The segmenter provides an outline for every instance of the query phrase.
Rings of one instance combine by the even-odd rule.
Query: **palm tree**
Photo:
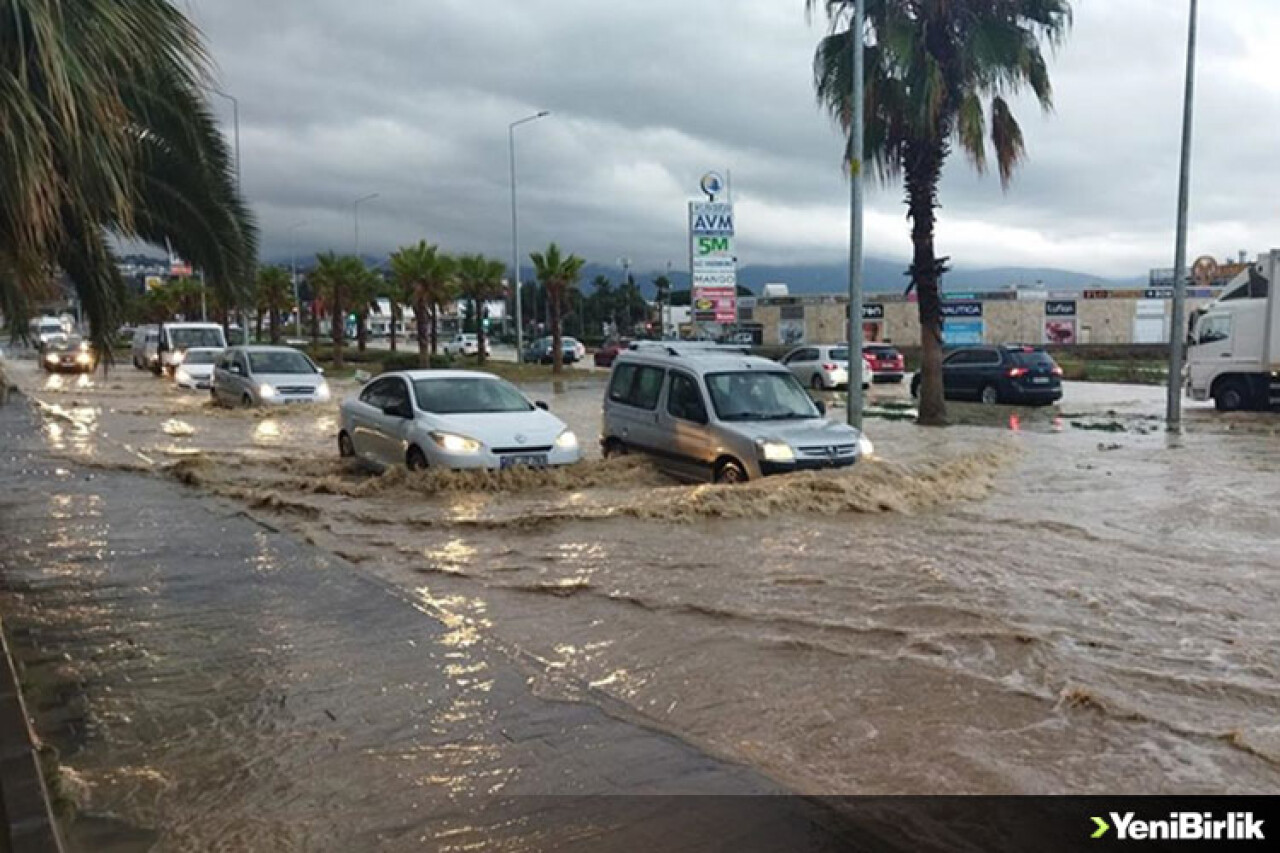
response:
[[[334,365],[341,368],[344,364],[345,322],[347,307],[353,303],[353,297],[359,298],[362,280],[366,272],[363,262],[353,256],[336,256],[332,251],[317,256],[317,265],[309,280],[327,307],[330,318]]]
[[[439,251],[437,246],[422,240],[418,244],[401,248],[391,256],[390,261],[393,279],[406,302],[414,306],[420,365],[426,368],[430,363],[429,355],[436,355],[438,340],[438,308],[451,296],[454,262],[449,256]],[[430,347],[428,355],[428,318],[430,322]]]
[[[563,257],[560,249],[553,241],[544,253],[534,253],[530,255],[538,281],[546,288],[548,299],[549,321],[552,333],[553,359],[553,373],[562,373],[563,367],[561,317],[567,292],[576,286],[584,263],[583,259],[573,255]]]
[[[259,319],[265,313],[268,319],[271,344],[279,344],[281,337],[281,313],[284,308],[292,304],[293,291],[289,272],[282,268],[273,266],[259,269],[256,286],[257,308]]]
[[[460,295],[471,302],[473,315],[476,321],[478,352],[478,361],[483,364],[486,356],[485,315],[485,305],[488,301],[504,298],[506,294],[504,275],[506,267],[504,262],[492,260],[480,255],[466,255],[458,258],[457,273]]]
[[[980,174],[986,170],[988,135],[1003,188],[1007,189],[1015,169],[1026,154],[1022,132],[1005,97],[1027,86],[1046,112],[1052,105],[1052,89],[1040,43],[1060,44],[1071,24],[1071,0],[867,0],[867,27],[865,33],[865,151],[881,181],[903,179],[914,250],[909,275],[918,297],[923,359],[918,422],[941,426],[946,418],[941,375],[942,323],[939,283],[950,259],[936,257],[934,238],[939,185],[945,161],[955,145],[963,151]],[[815,89],[819,100],[846,129],[850,118],[849,96],[851,76],[849,23],[852,0],[805,0],[808,11],[824,5],[832,30],[817,47],[814,62]]]
[[[89,321],[94,342],[107,354],[125,299],[125,288],[116,268],[112,237],[165,244],[205,273],[206,280],[229,304],[246,293],[256,252],[257,230],[237,191],[228,151],[207,104],[208,62],[199,32],[176,5],[164,0],[105,3],[98,0],[8,0],[0,33],[0,125],[5,136],[0,168],[0,308],[22,330],[44,275],[59,267],[72,282]]]
[[[364,353],[367,347],[368,330],[367,325],[370,309],[376,306],[376,300],[385,283],[380,274],[362,265],[360,274],[354,277],[349,297],[356,320],[356,332],[358,351]]]

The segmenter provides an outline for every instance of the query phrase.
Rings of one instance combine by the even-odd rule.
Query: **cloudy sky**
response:
[[[300,252],[353,248],[352,200],[374,192],[379,197],[360,206],[361,248],[377,254],[423,237],[455,251],[480,251],[511,258],[507,124],[544,108],[553,115],[517,129],[522,254],[552,239],[593,261],[608,264],[625,255],[643,270],[686,265],[685,206],[706,169],[730,171],[737,208],[741,263],[839,262],[847,244],[847,187],[840,170],[841,137],[811,95],[811,56],[826,22],[806,19],[803,0],[496,0],[305,0],[181,0],[207,36],[221,84],[239,99],[244,190],[261,219],[266,259],[288,258],[292,237]],[[1134,275],[1172,262],[1187,3],[1167,0],[1077,0],[1074,31],[1051,61],[1057,109],[1047,116],[1029,102],[1019,106],[1031,158],[1006,195],[995,176],[976,177],[961,158],[952,159],[945,178],[938,248],[964,266],[1017,265],[1059,266],[1105,275]],[[1270,0],[1203,3],[1190,252],[1223,255],[1280,245],[1280,5]],[[910,253],[899,186],[870,191],[866,248],[873,257],[904,258]],[[231,128],[229,104],[214,104]]]

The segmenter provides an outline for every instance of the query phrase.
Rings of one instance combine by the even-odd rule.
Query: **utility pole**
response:
[[[850,426],[862,430],[864,400],[862,387],[863,355],[863,238],[864,230],[863,207],[864,105],[864,50],[865,0],[856,0],[850,28],[851,44],[852,81],[850,94],[851,110],[848,149],[851,195],[850,211],[848,377],[847,421]]]
[[[297,253],[295,235],[297,229],[307,224],[307,221],[299,221],[290,226],[288,230],[291,255],[291,279],[292,289],[295,306],[295,336],[301,339],[301,304],[299,296],[299,291],[297,267]]]
[[[378,198],[380,194],[375,192],[361,197],[353,201],[352,205],[353,209],[354,249],[354,254],[358,259],[360,255],[359,207],[364,202]]]
[[[1186,259],[1193,117],[1198,9],[1198,0],[1190,0],[1190,19],[1189,23],[1180,174],[1174,272],[1174,294],[1170,333],[1170,360],[1168,382],[1167,418],[1166,428],[1170,431],[1181,431],[1182,380],[1185,340]]]

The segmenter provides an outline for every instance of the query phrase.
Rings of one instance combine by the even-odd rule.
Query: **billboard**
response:
[[[1076,328],[1076,321],[1074,317],[1067,318],[1046,318],[1044,325],[1044,342],[1048,344],[1061,345],[1073,345],[1077,343]]]
[[[981,318],[975,319],[968,317],[944,317],[943,328],[944,345],[950,346],[963,345],[974,345],[983,343],[984,333],[984,322]]]
[[[732,203],[714,202],[689,202],[689,227],[693,318],[695,322],[731,324],[737,321],[736,258],[734,247],[734,215]]]

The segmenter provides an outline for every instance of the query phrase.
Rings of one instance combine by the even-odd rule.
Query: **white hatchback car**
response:
[[[181,388],[204,390],[210,390],[214,368],[224,350],[220,348],[210,348],[199,347],[186,350],[176,365],[174,372],[174,380],[176,385]]]
[[[462,333],[455,336],[443,345],[443,351],[445,355],[458,356],[473,356],[479,354],[479,346],[478,335],[471,333]],[[492,354],[487,340],[485,346],[485,356]]]
[[[849,380],[849,349],[847,345],[819,345],[798,347],[783,357],[780,361],[806,386],[818,391],[847,387]],[[860,358],[862,388],[869,388],[873,378],[873,370],[864,358]]]
[[[581,449],[574,433],[542,403],[534,403],[509,382],[487,373],[455,370],[416,370],[384,374],[369,382],[356,397],[347,399],[341,404],[339,454],[382,466],[404,465],[413,471],[429,467],[503,469],[518,465],[540,467],[573,464],[581,460]]]

